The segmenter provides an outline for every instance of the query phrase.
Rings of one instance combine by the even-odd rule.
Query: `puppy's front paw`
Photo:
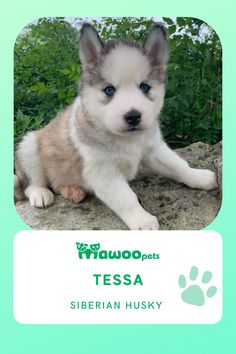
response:
[[[31,206],[35,207],[42,208],[46,207],[50,205],[54,202],[54,195],[49,189],[41,187],[29,186],[25,191],[26,196],[28,197],[30,202]]]
[[[134,229],[137,230],[157,230],[159,229],[159,225],[158,221],[156,217],[150,214],[147,215],[149,216],[144,219],[138,221],[137,225],[135,225]]]
[[[184,178],[184,183],[190,187],[193,188],[207,190],[211,190],[217,188],[217,182],[215,173],[209,170],[205,169],[195,169],[191,168]]]

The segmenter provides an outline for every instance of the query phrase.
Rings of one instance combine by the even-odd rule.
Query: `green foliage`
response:
[[[162,128],[166,139],[172,146],[184,146],[190,143],[198,141],[209,143],[215,143],[222,139],[222,77],[221,54],[221,47],[219,39],[215,32],[201,21],[196,19],[188,18],[177,18],[178,33],[174,32],[170,39],[170,58],[168,68],[168,82],[165,103],[161,118]],[[170,33],[175,25],[173,24],[167,29]]]
[[[30,117],[26,115],[25,115],[19,110],[17,113],[16,120],[17,124],[15,124],[14,137],[15,143],[17,144],[20,140],[21,138],[27,131],[36,130],[40,128],[45,124],[43,116]]]
[[[221,102],[222,89],[221,48],[219,38],[211,28],[198,19],[180,17],[175,20],[163,17],[163,21],[168,29],[170,53],[170,58],[168,66],[168,79],[165,103],[161,116],[161,123],[163,134],[169,144],[175,147],[184,146],[197,141],[209,143],[215,143],[221,139],[221,127],[222,123]],[[68,23],[65,18],[43,18],[25,28],[22,34],[18,37],[15,47],[15,137],[17,142],[26,131],[39,128],[52,119],[59,110],[72,102],[76,94],[81,69],[78,52],[78,31]],[[154,18],[124,18],[110,18],[92,19],[93,23],[98,30],[103,40],[125,38],[142,42],[145,38]],[[74,23],[79,28],[84,19],[74,19]]]
[[[72,102],[77,92],[77,85],[80,72],[80,67],[78,51],[78,44],[77,31],[67,22],[60,18],[55,19],[40,19],[37,24],[32,24],[25,28],[23,32],[17,39],[15,46],[15,102],[15,118],[16,122],[15,127],[16,134],[20,133],[24,133],[29,129],[36,128],[35,122],[40,121],[42,126],[49,121],[61,109]],[[28,124],[24,128],[22,118],[28,116]],[[32,126],[29,125],[32,119]]]

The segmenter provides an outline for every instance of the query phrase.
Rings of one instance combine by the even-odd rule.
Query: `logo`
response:
[[[131,259],[144,261],[145,260],[158,260],[161,256],[157,253],[148,253],[150,254],[143,253],[139,250],[131,250],[133,251],[127,250],[114,250],[116,251],[110,250],[100,250],[100,243],[95,244],[91,244],[89,245],[85,243],[81,243],[77,242],[76,245],[78,251],[78,255],[79,259],[102,259],[100,260],[107,259],[127,259],[125,260]]]

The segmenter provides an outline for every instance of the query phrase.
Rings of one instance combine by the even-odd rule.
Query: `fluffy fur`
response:
[[[45,207],[53,203],[54,197],[53,192],[58,193],[78,203],[84,198],[86,191],[93,192],[117,214],[127,225],[130,229],[159,229],[157,217],[147,213],[139,203],[136,195],[127,183],[134,178],[142,161],[152,171],[176,180],[193,188],[209,190],[217,187],[215,174],[209,170],[193,169],[166,145],[162,138],[158,122],[158,116],[162,108],[165,90],[165,72],[168,55],[168,47],[164,29],[159,25],[154,25],[142,46],[125,41],[111,41],[103,43],[92,25],[85,24],[82,28],[80,38],[80,56],[83,67],[83,71],[80,86],[80,97],[69,107],[62,112],[43,129],[27,134],[19,145],[16,155],[15,193],[18,200],[24,194],[29,199],[32,206]],[[109,95],[105,92],[107,87],[112,87],[113,94]],[[148,85],[149,89],[144,93],[140,84]]]

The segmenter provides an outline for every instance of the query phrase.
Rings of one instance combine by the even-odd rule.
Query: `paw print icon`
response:
[[[199,272],[197,266],[192,266],[189,274],[189,278],[187,281],[185,276],[182,273],[179,277],[179,286],[182,290],[181,297],[183,301],[189,304],[197,306],[204,306],[206,298],[211,298],[215,295],[217,291],[217,287],[210,285],[211,280],[213,275],[210,271],[205,271],[199,281]]]

